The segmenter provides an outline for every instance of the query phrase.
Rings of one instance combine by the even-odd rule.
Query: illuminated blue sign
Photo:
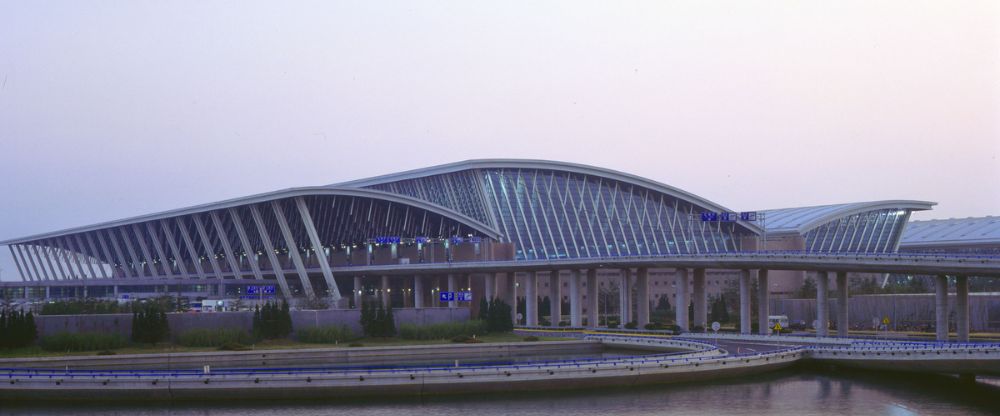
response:
[[[758,213],[756,212],[710,212],[706,211],[701,213],[701,221],[710,222],[724,222],[747,221],[757,221]]]
[[[462,291],[456,293],[456,297],[458,301],[469,302],[473,301],[472,300],[472,292],[470,291]]]
[[[396,236],[380,236],[375,238],[375,242],[378,244],[399,244],[401,239],[400,237]]]
[[[275,285],[265,285],[263,286],[248,286],[246,289],[246,295],[275,295]]]
[[[440,292],[439,295],[439,300],[443,302],[447,302],[454,301],[455,299],[455,292]]]

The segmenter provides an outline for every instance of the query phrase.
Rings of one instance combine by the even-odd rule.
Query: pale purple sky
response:
[[[583,163],[634,173],[692,192],[738,211],[883,199],[916,199],[940,202],[933,212],[914,215],[916,219],[1000,215],[1000,6],[994,1],[722,2],[289,2],[187,2],[0,1],[0,240],[295,186],[318,185],[472,158],[541,158]],[[0,255],[3,280],[15,279],[16,271],[5,248]]]

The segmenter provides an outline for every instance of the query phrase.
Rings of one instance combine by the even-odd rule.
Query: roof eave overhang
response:
[[[834,211],[816,219],[802,224],[794,229],[798,233],[803,235],[813,229],[836,219],[869,211],[881,209],[897,209],[909,211],[917,211],[930,210],[937,204],[936,202],[912,200],[886,200],[852,204],[845,206],[844,209]],[[777,232],[789,232],[793,229],[781,229],[775,231],[769,230],[768,233]]]
[[[449,208],[418,199],[376,190],[334,186],[317,186],[292,188],[190,207],[112,221],[1,241],[0,245],[7,245],[25,243],[68,235],[121,226],[212,211],[282,199],[304,196],[351,196],[376,199],[410,205],[453,219],[469,226],[496,240],[503,235],[497,229]]]

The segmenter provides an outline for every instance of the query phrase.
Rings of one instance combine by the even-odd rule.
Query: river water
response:
[[[630,415],[768,415],[959,415],[1000,414],[1000,389],[986,384],[963,385],[951,378],[919,375],[890,375],[846,372],[822,373],[793,369],[749,378],[687,384],[555,393],[550,392],[510,395],[478,395],[466,397],[437,397],[429,399],[386,399],[344,402],[273,402],[265,400],[245,403],[115,404],[22,404],[0,403],[0,415],[95,415],[136,416],[153,415],[243,416],[253,414],[310,416],[317,415],[379,416],[400,415],[473,416],[502,415],[582,415],[607,416]]]

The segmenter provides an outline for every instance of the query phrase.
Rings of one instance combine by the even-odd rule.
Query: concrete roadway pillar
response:
[[[362,292],[362,278],[359,276],[353,276],[353,297],[356,310],[361,308]]]
[[[419,275],[415,275],[413,279],[413,285],[414,307],[416,309],[420,309],[424,307],[424,297],[425,295],[423,285],[423,277]]]
[[[525,292],[524,290],[526,300],[525,317],[526,326],[532,327],[538,325],[538,309],[537,288],[538,272],[528,272],[525,281]]]
[[[630,300],[631,296],[630,273],[630,269],[626,268],[627,269],[621,269],[620,274],[620,282],[619,286],[620,290],[619,312],[621,328],[624,328],[624,325],[631,322],[631,304]]]
[[[649,322],[649,289],[648,268],[639,268],[637,271],[636,283],[637,289],[637,319],[638,329],[645,329],[645,327]]]
[[[739,312],[740,320],[740,334],[751,334],[751,297],[750,293],[751,285],[751,270],[740,270],[739,284],[740,308]]]
[[[45,286],[45,298],[46,300],[51,298],[50,290],[50,286]],[[117,286],[115,286],[116,294],[117,296]]]
[[[707,308],[706,281],[706,273],[704,268],[694,269],[693,286],[694,318],[693,325],[706,329],[708,325],[707,320]]]
[[[758,297],[759,301],[758,310],[758,315],[759,333],[766,335],[769,333],[768,328],[769,306],[769,293],[768,270],[764,269],[758,270]]]
[[[970,323],[969,300],[969,291],[968,276],[956,276],[956,302],[955,306],[956,312],[956,330],[958,342],[969,342],[970,338]]]
[[[593,328],[597,328],[599,324],[599,319],[598,315],[599,309],[598,296],[598,288],[597,269],[588,269],[587,272],[587,326]]]
[[[517,323],[517,304],[516,300],[517,296],[516,273],[512,272],[506,274],[506,297],[505,302],[510,306],[511,312],[511,318],[512,322]]]
[[[450,273],[447,277],[448,292],[454,293],[457,289],[457,285],[456,276]],[[448,307],[453,308],[457,307],[457,302],[453,300],[448,302]]]
[[[492,273],[486,273],[484,281],[484,296],[488,303],[490,301],[496,296],[496,275]]]
[[[689,306],[688,293],[688,270],[685,268],[680,268],[676,270],[675,282],[676,286],[676,303],[675,307],[676,315],[676,323],[684,333],[689,330],[688,308]]]
[[[828,273],[824,271],[820,271],[816,273],[817,285],[817,302],[816,313],[817,321],[816,333],[817,337],[824,337],[828,336],[828,323],[829,319],[828,312]]]
[[[570,322],[570,326],[574,327],[578,327],[582,326],[581,311],[582,301],[579,289],[580,289],[580,274],[579,270],[574,269],[570,271],[570,313],[571,317]]]
[[[549,284],[550,292],[549,290],[550,306],[550,323],[552,327],[558,327],[562,318],[561,311],[561,297],[562,299],[560,280],[560,275],[559,270],[554,270],[550,272]]]
[[[847,337],[849,333],[849,327],[850,323],[849,318],[849,286],[847,272],[837,272],[836,278],[838,291],[837,325],[837,336],[842,337]]]
[[[389,289],[390,289],[389,280],[389,276],[381,276],[381,297],[382,303],[384,308],[389,308],[391,300]]]
[[[948,302],[948,297],[947,276],[943,275],[935,276],[935,285],[936,293],[935,295],[936,341],[948,341],[949,337]]]

